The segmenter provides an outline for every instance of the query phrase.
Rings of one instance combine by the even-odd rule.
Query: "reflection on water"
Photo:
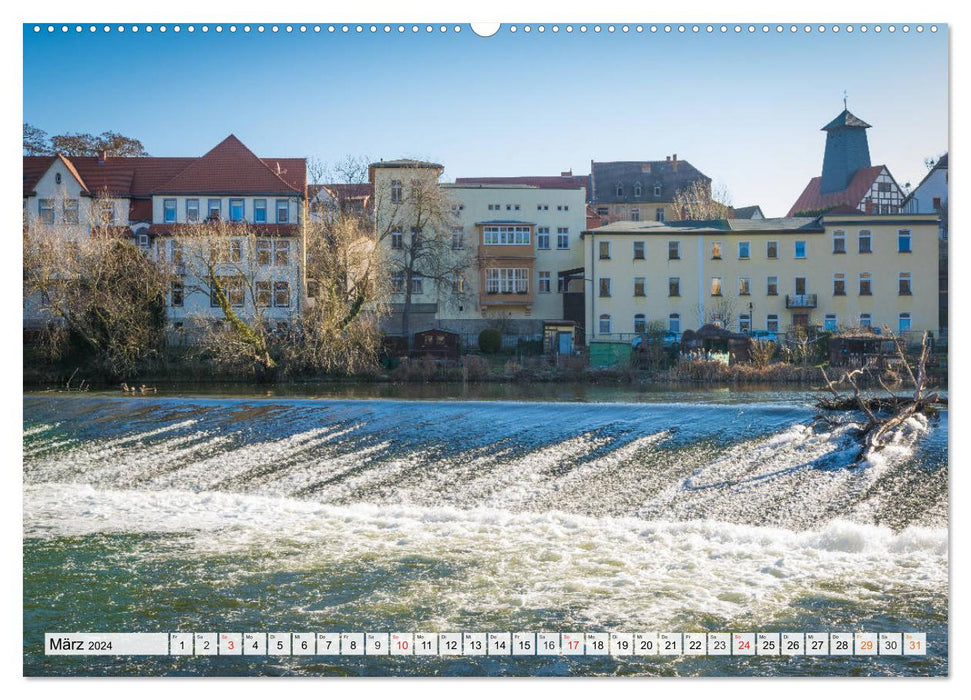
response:
[[[803,396],[731,391],[694,401],[690,392],[641,393],[631,388],[583,387],[583,395],[567,402],[515,401],[366,400],[289,398],[28,396],[24,404],[25,665],[29,673],[276,673],[749,674],[946,673],[947,566],[947,415],[910,421],[878,459],[853,470],[853,427],[817,425]],[[385,631],[506,630],[782,630],[825,629],[929,632],[932,652],[928,659],[691,660],[399,660],[143,661],[134,667],[115,660],[55,661],[39,656],[30,641],[52,629],[86,630],[261,629]],[[519,391],[520,387],[481,385],[484,390]]]

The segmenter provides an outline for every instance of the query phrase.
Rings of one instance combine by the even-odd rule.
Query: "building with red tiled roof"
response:
[[[885,165],[871,165],[866,130],[871,126],[845,109],[842,113],[823,128],[827,133],[822,175],[811,179],[788,212],[788,216],[813,215],[832,213],[894,214],[903,211],[905,195]]]
[[[259,288],[266,298],[245,300],[244,310],[283,321],[300,308],[305,283],[301,264],[305,242],[304,224],[307,218],[307,167],[305,158],[260,158],[232,134],[200,157],[96,157],[30,156],[23,157],[23,194],[25,231],[82,241],[96,234],[127,235],[159,262],[173,262],[182,257],[183,242],[219,235],[234,240],[232,257],[224,264],[245,263],[267,280],[248,287]],[[177,326],[192,318],[219,318],[220,310],[208,294],[197,293],[206,283],[197,279],[191,282],[174,282],[168,301],[168,320]],[[25,304],[25,325],[36,320]],[[238,274],[251,274],[241,267]]]

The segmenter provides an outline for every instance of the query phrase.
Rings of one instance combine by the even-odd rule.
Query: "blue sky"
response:
[[[850,110],[868,123],[872,162],[887,164],[900,183],[917,183],[925,172],[923,158],[943,153],[948,147],[948,77],[947,32],[845,33],[694,34],[522,32],[478,38],[465,25],[461,33],[294,34],[192,33],[36,33],[24,26],[24,120],[49,132],[115,130],[141,139],[152,155],[200,155],[232,132],[259,155],[316,157],[329,162],[351,153],[377,158],[422,157],[445,164],[447,176],[589,173],[590,160],[661,159],[675,152],[731,191],[734,205],[761,204],[767,215],[783,215],[808,181],[820,172],[825,134],[819,129],[842,110],[842,91],[848,91]]]

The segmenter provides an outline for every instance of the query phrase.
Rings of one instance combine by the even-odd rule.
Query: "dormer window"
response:
[[[634,184],[634,196],[638,198],[642,196],[642,187],[640,183],[639,182]]]
[[[623,197],[624,193],[624,189],[622,185],[617,185],[616,188],[616,196],[619,197]]]

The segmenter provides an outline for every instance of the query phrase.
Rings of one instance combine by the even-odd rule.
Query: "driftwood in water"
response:
[[[828,391],[833,395],[817,400],[817,407],[825,411],[850,410],[860,410],[868,419],[860,434],[861,449],[854,466],[859,465],[885,446],[884,438],[894,430],[902,426],[915,414],[932,414],[938,405],[947,402],[936,393],[924,394],[927,379],[926,368],[930,350],[926,332],[922,339],[921,351],[916,363],[916,371],[911,366],[899,344],[898,350],[899,357],[914,387],[914,393],[909,396],[896,395],[878,375],[877,380],[888,396],[867,396],[861,391],[859,380],[864,374],[863,368],[847,371],[836,381],[830,380],[824,368],[820,368]],[[842,394],[837,387],[841,384],[847,384],[852,390],[852,395]]]

